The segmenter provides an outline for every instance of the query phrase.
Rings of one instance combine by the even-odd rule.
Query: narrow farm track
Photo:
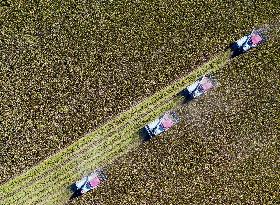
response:
[[[228,53],[222,53],[208,63],[202,66],[194,72],[178,81],[173,83],[169,86],[153,96],[148,98],[137,106],[124,113],[115,119],[101,127],[89,135],[85,137],[56,155],[43,162],[24,174],[13,179],[0,187],[1,201],[5,204],[38,204],[38,202],[45,203],[46,200],[64,203],[69,194],[66,188],[68,185],[93,169],[106,164],[130,149],[138,145],[139,141],[138,136],[134,134],[140,127],[165,111],[178,105],[180,99],[173,98],[173,96],[188,84],[195,80],[199,76],[216,70],[227,62]],[[22,187],[29,187],[23,190]]]

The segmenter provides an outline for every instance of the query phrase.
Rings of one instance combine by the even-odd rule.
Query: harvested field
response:
[[[279,15],[279,1],[247,3],[239,1],[222,4],[207,1],[197,4],[191,2],[161,3],[136,2],[130,3],[123,1],[105,2],[95,2],[79,1],[63,3],[49,2],[33,4],[22,1],[16,1],[7,6],[1,6],[1,39],[0,82],[1,89],[0,104],[0,158],[0,180],[3,184],[16,174],[22,173],[47,157],[61,150],[123,111],[135,105],[145,96],[150,96],[171,82],[197,68],[233,40],[248,32],[253,25],[259,25],[276,20],[271,18]],[[278,58],[277,43],[273,47],[262,47],[262,55],[268,55],[264,48],[268,48],[272,58]],[[268,99],[266,104],[255,104],[257,112],[271,108]],[[264,57],[255,52],[247,56],[257,58],[259,67]],[[255,60],[248,59],[235,64],[237,68]],[[261,76],[257,78],[261,82],[269,81],[267,75]],[[276,82],[275,86],[279,85],[274,72],[271,82]],[[276,67],[280,61],[265,61],[265,65],[273,62]],[[115,189],[118,184],[116,180],[114,184],[105,185]],[[250,118],[242,117],[248,124],[254,118]],[[119,169],[117,164],[112,166],[113,172],[118,176],[114,169]],[[239,73],[245,80],[249,73]],[[198,127],[201,119],[193,119]],[[246,131],[256,130],[244,125]],[[236,138],[241,133],[233,131]],[[259,153],[266,159],[265,151]],[[249,138],[244,138],[246,143],[250,143]],[[272,145],[271,152],[277,154]],[[250,70],[255,64],[248,64]],[[263,125],[256,122],[256,127]],[[247,136],[245,131],[240,136]],[[101,193],[100,201],[104,200]],[[250,74],[256,74],[255,69]],[[273,119],[278,119],[276,113]],[[268,121],[273,118],[263,118]],[[238,122],[238,117],[234,122]]]

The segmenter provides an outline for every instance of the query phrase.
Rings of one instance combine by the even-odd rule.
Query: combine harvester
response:
[[[180,117],[175,110],[170,110],[166,112],[162,115],[146,125],[139,130],[139,134],[143,141],[144,142],[148,141],[154,137],[168,130],[172,127],[180,122]],[[229,47],[226,48],[226,50],[230,49],[230,53],[229,60],[247,52],[252,49],[257,47],[266,42],[267,38],[267,34],[268,28],[261,28],[256,30],[254,29],[250,34],[246,35],[240,39],[235,42],[231,43]],[[189,85],[175,96],[175,97],[183,98],[182,106],[183,105],[205,94],[209,91],[218,86],[218,82],[213,75],[208,74],[202,76],[196,80],[193,84]],[[107,176],[103,169],[98,169],[88,175],[84,177],[80,180],[74,183],[69,187],[72,193],[70,200],[80,196],[89,191],[95,189],[101,185],[103,181],[107,180]]]
[[[245,53],[253,48],[255,48],[259,46],[264,43],[267,39],[267,34],[268,28],[261,28],[256,30],[254,29],[250,34],[246,35],[240,39],[235,42],[231,43],[229,47],[231,51],[231,55],[230,58],[233,58],[240,55]]]
[[[83,194],[91,190],[95,189],[102,184],[102,182],[107,180],[107,177],[103,169],[96,169],[96,170],[87,176],[76,182],[69,187],[72,193],[72,195],[70,199],[71,200],[82,195]]]
[[[146,125],[142,128],[139,131],[140,135],[143,139],[143,141],[147,141],[154,137],[155,136],[160,134],[166,131],[172,127],[176,124],[179,123],[180,119],[176,111],[174,110],[172,111],[168,111],[158,118]],[[178,97],[182,97],[184,98],[183,103],[184,104],[203,95],[209,91],[210,90],[217,86],[217,81],[213,77],[209,75],[204,75],[206,76],[201,77],[198,79],[192,84],[187,87],[179,93],[177,95]]]
[[[175,110],[171,111],[172,110],[168,111],[158,118],[141,128],[139,132],[141,137],[142,137],[143,141],[147,141],[155,136],[160,134],[166,131],[172,127],[180,121],[180,118]],[[266,32],[269,30],[266,28],[261,28],[257,30],[254,29],[251,33],[232,43],[230,45],[226,50],[230,48],[231,52],[229,58],[231,59],[247,52],[252,49],[257,47],[266,42],[267,38]],[[180,96],[184,97],[183,105],[184,104],[206,93],[210,90],[218,86],[217,80],[213,76],[209,75],[205,75],[196,80],[192,85],[190,85],[180,92],[177,96]]]

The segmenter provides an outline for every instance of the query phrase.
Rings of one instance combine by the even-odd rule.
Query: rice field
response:
[[[279,16],[279,1],[264,2],[260,1],[250,2],[237,1],[222,3],[211,1],[144,1],[71,1],[61,2],[57,1],[29,2],[16,0],[0,5],[1,44],[0,71],[0,178],[1,202],[22,204],[28,200],[33,204],[62,202],[68,194],[63,187],[98,166],[113,163],[114,157],[131,150],[136,150],[133,155],[146,149],[152,149],[153,145],[146,145],[138,150],[139,141],[134,130],[165,110],[174,106],[176,102],[168,99],[190,81],[180,81],[182,77],[200,68],[220,53],[228,43],[250,31],[252,27],[276,21]],[[247,81],[253,79],[263,82],[272,82],[277,95],[278,77],[275,68],[271,68],[273,75],[262,75],[252,68],[273,63],[277,67],[279,61],[268,61],[277,57],[277,37],[271,45],[263,46],[260,52],[255,51],[251,54],[233,61],[230,65],[234,64],[236,69],[227,68],[237,73]],[[111,192],[102,188],[84,198],[92,201],[91,196],[95,198],[100,193],[99,201],[109,204],[120,198],[102,198],[106,192],[115,193],[118,189],[108,182],[107,186],[112,188]],[[259,113],[271,109],[273,98],[265,104],[254,104]],[[45,181],[60,188],[56,198],[46,194],[57,189],[46,189]],[[272,146],[258,155],[269,161],[265,153],[272,152],[275,156],[276,151]],[[121,176],[113,169],[120,169],[119,164],[112,164],[112,180]],[[248,64],[250,73],[243,73],[237,69]],[[236,118],[236,122],[244,120],[249,123],[253,119],[246,116]],[[133,204],[133,194],[120,203]],[[178,87],[167,86],[171,82],[182,82]],[[49,177],[41,178],[45,171],[51,171]],[[240,133],[236,131],[234,136],[246,136],[245,132]],[[21,189],[23,185],[27,186],[35,183],[37,186]],[[233,74],[225,72],[221,80]],[[273,127],[272,117],[265,118]],[[176,194],[171,192],[164,201],[169,204],[168,197]],[[244,98],[240,104],[235,104],[237,109],[244,103]],[[243,165],[236,162],[236,169]],[[246,59],[253,55],[255,60]],[[129,160],[123,160],[130,167]],[[198,118],[194,125],[201,123]],[[248,133],[251,128],[244,126]],[[229,91],[223,91],[226,97]],[[141,121],[134,120],[141,116]],[[84,203],[83,199],[76,203]],[[274,114],[275,122],[278,115]],[[264,52],[269,48],[269,53]],[[68,163],[64,168],[63,163]]]

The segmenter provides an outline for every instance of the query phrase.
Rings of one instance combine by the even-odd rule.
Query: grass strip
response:
[[[69,199],[71,195],[71,193],[70,193],[64,189],[65,190],[60,190],[60,192],[55,195],[57,196],[53,196],[51,199],[50,197],[46,198],[41,198],[41,200],[35,205],[46,205],[61,204],[65,204],[66,199]],[[131,150],[138,146],[138,144],[137,143],[133,143],[133,140],[132,143],[129,144],[125,147],[123,147],[123,150],[119,151],[123,154],[124,154],[128,153]],[[118,157],[114,157],[107,161],[108,164],[112,162],[117,159],[118,159]],[[65,186],[67,186],[68,185],[66,181]]]
[[[55,189],[52,189],[51,193],[47,193],[43,190],[35,197],[37,198],[32,198],[31,200],[23,201],[25,205],[27,202],[33,204],[38,204],[38,202],[45,203],[43,202],[55,200],[61,198],[61,200],[65,202],[65,200],[69,199],[71,194],[69,190],[66,189],[70,184],[74,182],[72,179],[72,181],[68,178],[64,179],[66,180],[60,180],[62,181],[57,184],[55,184]],[[100,157],[93,160],[89,163],[86,164],[85,168],[90,171],[94,170],[96,168],[105,162],[108,163],[108,162],[117,158],[124,152],[124,149],[126,151],[129,146],[132,146],[131,145],[135,138],[131,137],[132,138],[126,139],[120,143],[117,144],[117,146],[105,155]],[[135,143],[132,147],[136,147],[137,143]],[[23,204],[21,201],[20,203],[16,202],[19,204]],[[62,196],[66,196],[63,199]]]
[[[33,186],[29,188],[36,191],[31,193],[37,197],[35,198],[33,197],[29,198],[26,194],[24,197],[24,193],[29,193],[29,191],[27,190],[23,191],[21,196],[18,197],[19,201],[16,200],[12,202],[15,203],[16,201],[20,204],[26,203],[31,201],[24,201],[26,198],[32,200],[32,201],[37,198],[42,198],[45,196],[49,197],[50,195],[48,192],[42,195],[39,194],[46,188],[46,181],[51,183],[52,184],[47,187],[52,187],[56,186],[56,190],[52,189],[52,193],[56,193],[60,191],[59,190],[63,189],[65,183],[64,182],[62,187],[59,182],[66,178],[67,178],[68,173],[58,176],[57,173],[53,173],[53,177],[43,181],[44,182],[41,181],[37,183],[39,187]],[[179,103],[181,99],[175,98],[166,104],[165,105],[164,103],[162,107],[160,107],[152,113],[144,118],[144,121],[148,122],[161,114],[165,111],[173,108],[178,105],[178,101]],[[87,155],[78,159],[82,162],[81,166],[85,168],[87,164],[90,167],[86,169],[90,171],[97,167],[94,167],[92,167],[91,164],[96,165],[95,161],[100,155],[102,156],[105,154],[97,154],[97,153],[93,155],[91,152],[87,152],[90,156],[94,156],[91,158],[87,159]],[[132,124],[132,126],[127,129],[126,134],[127,135],[121,135],[119,136],[124,136],[126,138],[132,135],[135,131],[135,126],[137,127],[141,126],[142,122],[140,120],[138,123]],[[117,141],[113,144],[112,148],[117,147],[120,145],[123,146],[122,142]],[[76,164],[80,163],[78,162],[74,164],[74,169],[76,165]],[[70,173],[75,173],[72,169]],[[128,139],[124,139],[125,143]],[[57,193],[56,196],[52,196],[54,197],[58,197]],[[67,170],[66,166],[63,167]],[[103,151],[106,153],[107,151],[108,150]]]
[[[134,132],[135,132],[135,124],[134,126],[130,126],[126,128],[126,130],[120,133],[120,134],[113,138],[109,138],[109,141],[106,141],[105,145],[101,146],[98,146],[98,150],[97,151],[94,147],[94,153],[93,155],[92,150],[88,150],[85,154],[89,154],[95,158],[105,153],[115,146],[119,144],[119,137],[126,136],[130,137],[129,136]],[[84,164],[88,163],[86,156],[79,156],[78,161],[73,161],[73,163],[69,165],[68,166],[72,167],[71,169],[76,168],[74,167],[80,166],[84,167],[83,163]],[[162,110],[166,110],[166,108],[162,108],[164,109],[159,109],[159,111],[157,112],[151,113],[145,117],[147,119],[144,121],[148,121],[155,118],[157,116],[163,112]],[[46,180],[43,178],[36,182],[32,187],[36,186],[35,187],[37,188],[33,188],[37,191],[34,193],[32,194],[36,194],[38,191],[38,187],[35,185],[43,183],[44,185]],[[47,181],[51,181],[54,183],[57,181],[61,180],[61,179],[57,177],[56,173],[52,173],[54,177],[52,178],[48,178]],[[176,103],[174,104],[174,102],[173,105],[168,107],[170,108],[177,104]],[[17,197],[21,199],[22,199],[23,195],[23,193],[22,196]],[[142,123],[140,122],[141,123],[136,126],[141,126]],[[23,192],[24,191],[20,191],[25,194],[26,190]],[[67,167],[67,165],[64,165],[64,167]],[[72,170],[73,173],[76,170]],[[17,193],[18,196],[21,193]],[[99,152],[101,149],[101,153]],[[168,103],[171,104],[173,104],[172,103]]]
[[[137,108],[142,107],[142,104],[153,104],[154,102],[158,102],[163,100],[171,95],[176,94],[178,88],[177,84],[180,84],[179,89],[181,89],[182,85],[185,86],[185,84],[190,83],[203,74],[215,71],[219,66],[220,63],[224,61],[228,57],[228,53],[223,53],[221,61],[221,55],[219,55],[215,58],[201,67],[190,74],[187,78],[183,78],[164,89],[164,95],[162,95],[162,91],[157,93],[140,104],[135,109],[131,109],[126,113],[121,114],[116,120],[113,120],[99,129],[96,130],[91,134],[83,138],[61,152],[48,159],[32,169],[21,176],[17,177],[3,185],[3,187],[0,186],[0,194],[4,190],[2,196],[6,192],[11,191],[15,191],[15,183],[20,187],[25,185],[26,181],[30,181],[29,178],[34,179],[40,173],[47,172],[47,166],[52,167],[56,165],[59,166],[64,159],[71,158],[71,153],[75,152],[75,147],[79,151],[78,147],[82,148],[82,147],[86,141],[95,140],[102,137],[103,132],[108,134],[108,130],[121,126],[127,122],[127,120],[122,121],[123,117],[131,114],[138,110]],[[5,187],[10,187],[10,189],[8,188],[5,189]],[[141,110],[146,110],[146,108]]]
[[[104,140],[104,136],[100,135],[103,134],[100,132],[98,133],[94,133],[90,136],[88,136],[92,138],[95,137],[92,141],[86,144],[85,144],[78,149],[77,149],[74,151],[69,155],[68,156],[63,158],[63,157],[60,158],[59,165],[57,162],[56,166],[58,167],[59,167],[61,163],[68,160],[68,159],[73,157],[73,155],[76,155],[80,153],[80,150],[82,150],[98,141],[99,140],[103,138]],[[47,172],[51,170],[47,169],[44,169],[44,167],[41,167],[41,170],[36,169],[37,173],[39,173],[41,174],[36,177],[39,178],[40,178],[40,175],[42,175]],[[18,182],[17,184],[19,188],[18,188],[19,190],[21,186],[20,182],[23,184],[27,182],[25,181],[28,181],[28,177],[26,177],[20,181],[17,181]],[[124,122],[120,123],[116,122],[117,125],[118,123],[118,127],[120,130],[121,126],[125,126],[126,125],[124,124],[129,122]],[[10,189],[9,191],[13,191],[13,192],[17,191],[15,186],[14,185],[12,190]],[[112,132],[114,132],[109,129],[110,131],[105,134],[109,135],[111,131]],[[136,116],[133,118],[135,118],[139,117],[135,114],[132,116]],[[35,174],[32,178],[34,179],[35,178]],[[151,109],[154,107],[147,107]],[[54,167],[55,165],[54,163],[52,167]],[[155,105],[153,104],[152,104],[153,106]],[[158,100],[157,102],[159,102]],[[144,109],[143,111],[145,111]],[[143,114],[145,114],[144,112]],[[15,182],[14,183],[15,185]]]

